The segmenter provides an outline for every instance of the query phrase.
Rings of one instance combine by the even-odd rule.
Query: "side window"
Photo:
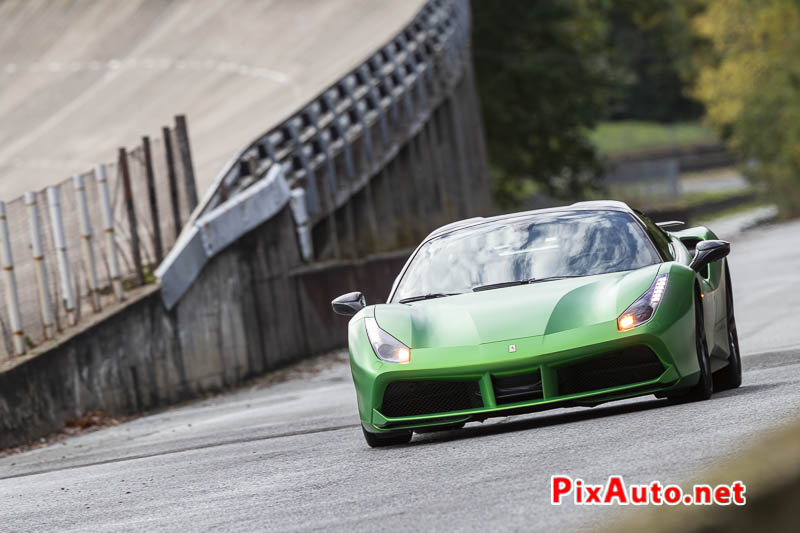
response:
[[[644,225],[649,237],[650,237],[662,257],[665,261],[669,261],[675,258],[668,236],[660,228],[648,218],[638,212],[636,213]]]

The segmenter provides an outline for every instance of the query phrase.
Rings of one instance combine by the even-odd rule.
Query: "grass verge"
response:
[[[646,150],[663,148],[678,147],[699,143],[716,141],[717,137],[712,129],[699,123],[691,122],[681,122],[670,124],[640,121],[615,121],[599,123],[597,127],[589,133],[589,137],[601,155],[610,156]]]

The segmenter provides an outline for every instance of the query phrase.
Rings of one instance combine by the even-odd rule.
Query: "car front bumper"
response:
[[[672,390],[694,385],[699,376],[694,341],[694,322],[689,315],[665,323],[655,320],[627,332],[618,332],[615,321],[547,335],[467,346],[411,350],[411,361],[407,364],[383,363],[375,357],[364,335],[351,335],[350,358],[362,424],[367,431],[378,432],[429,427],[576,405],[591,405],[612,400]],[[351,324],[351,328],[363,327],[363,320]]]

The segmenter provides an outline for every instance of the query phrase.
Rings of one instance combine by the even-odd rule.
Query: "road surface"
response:
[[[210,185],[225,163],[259,134],[285,118],[360,63],[397,34],[424,5],[424,0],[224,0],[127,0],[123,2],[24,0],[0,1],[0,200],[6,201],[91,169],[95,163],[114,161],[116,147],[138,144],[141,135],[160,137],[161,126],[170,123],[174,114],[187,113],[200,195]]]
[[[680,176],[680,185],[681,193],[685,195],[713,192],[722,192],[745,191],[750,185],[746,179],[736,167],[728,167],[730,168],[715,169],[697,172],[685,173]]]
[[[590,483],[603,483],[610,473],[623,474],[628,482],[682,483],[697,477],[707,466],[725,460],[760,437],[766,431],[796,418],[800,412],[800,332],[796,318],[800,305],[797,269],[800,265],[800,221],[753,230],[734,239],[731,263],[745,373],[741,389],[720,393],[707,402],[673,405],[648,397],[586,409],[560,410],[471,424],[462,431],[415,436],[410,445],[376,450],[366,447],[359,430],[351,381],[342,354],[321,359],[300,377],[270,386],[258,386],[144,417],[123,425],[78,436],[48,447],[0,459],[0,531],[147,530],[390,530],[583,530],[604,526],[629,508],[552,506],[548,503],[548,477],[559,472],[581,477]]]

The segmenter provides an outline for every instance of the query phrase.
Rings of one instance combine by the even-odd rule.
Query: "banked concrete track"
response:
[[[240,0],[127,0],[123,2],[24,0],[0,1],[0,199],[9,200],[28,190],[41,188],[90,168],[96,162],[113,160],[116,147],[133,143],[143,134],[156,135],[175,113],[185,113],[188,117],[200,195],[223,166],[243,145],[311,99],[395,35],[425,3],[421,0],[268,0],[262,1]]]

